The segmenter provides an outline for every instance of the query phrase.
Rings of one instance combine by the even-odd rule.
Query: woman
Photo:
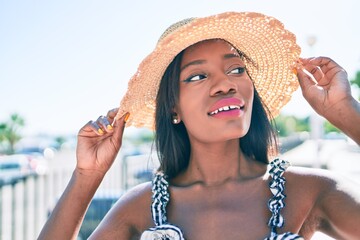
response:
[[[276,139],[268,119],[277,114],[282,106],[288,101],[297,84],[293,70],[296,66],[304,94],[312,105],[323,115],[330,114],[332,119],[345,129],[352,129],[346,118],[359,119],[359,105],[349,96],[346,72],[329,58],[303,59],[296,65],[300,51],[294,37],[276,19],[255,13],[226,13],[201,19],[189,19],[172,26],[163,34],[155,50],[140,64],[139,69],[129,84],[129,89],[121,103],[120,110],[111,110],[107,115],[85,125],[78,134],[77,166],[68,186],[40,235],[39,239],[75,239],[90,200],[119,151],[125,122],[129,125],[156,127],[156,140],[161,166],[152,183],[141,184],[130,191],[121,198],[90,238],[95,239],[300,239],[309,239],[315,231],[322,231],[336,238],[357,239],[360,235],[360,230],[357,226],[360,221],[360,199],[356,192],[343,187],[344,181],[328,171],[295,167],[289,167],[287,162],[273,158],[276,153]],[[325,94],[317,100],[313,94],[320,90],[326,93],[338,92],[338,94]],[[351,135],[358,140],[358,129]],[[342,109],[351,102],[354,108]],[[337,115],[337,110],[342,112],[342,121]],[[337,84],[343,84],[343,88],[332,88]],[[153,118],[156,101],[155,120]],[[319,83],[314,87],[314,80]]]

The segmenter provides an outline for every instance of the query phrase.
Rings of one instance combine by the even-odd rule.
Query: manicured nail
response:
[[[130,114],[128,111],[125,115],[124,120],[125,124],[127,122],[130,116]]]
[[[109,130],[113,130],[113,127],[111,125],[107,125],[107,129]]]
[[[292,70],[295,75],[297,75],[297,68],[295,66]]]
[[[99,128],[98,131],[99,134],[104,134],[103,130]]]

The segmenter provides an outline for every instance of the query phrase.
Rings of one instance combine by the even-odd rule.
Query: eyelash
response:
[[[238,67],[234,69],[233,69],[228,73],[230,73],[235,70],[239,70],[239,72],[237,73],[233,73],[236,74],[240,74],[244,73],[246,68],[244,67]]]
[[[208,77],[204,74],[194,74],[196,75],[191,75],[191,76],[184,80],[182,81],[185,82],[194,82],[199,81]],[[195,80],[192,79],[196,77],[200,77],[199,79]]]
[[[207,78],[207,75],[205,74],[194,74],[196,75],[191,75],[191,76],[184,80],[182,81],[187,83],[190,82],[194,82],[203,80],[203,79]],[[236,68],[235,68],[228,72],[228,74],[236,74],[240,75],[244,73],[246,71],[246,67],[238,67]],[[231,73],[235,70],[238,70],[238,73]],[[192,79],[196,77],[199,77],[199,79],[193,80],[195,79]]]

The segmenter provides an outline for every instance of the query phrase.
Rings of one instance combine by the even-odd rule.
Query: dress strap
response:
[[[154,178],[152,182],[152,194],[153,192],[152,198],[151,211],[153,220],[156,226],[148,229],[143,232],[139,240],[185,240],[182,232],[180,228],[170,223],[168,223],[166,211],[166,207],[170,199],[169,184],[164,174],[162,173],[157,173]]]
[[[284,218],[280,213],[281,209],[285,207],[284,201],[286,197],[284,193],[286,180],[282,175],[290,164],[289,162],[278,159],[274,159],[270,164],[270,168],[269,173],[271,177],[269,184],[270,189],[273,196],[269,199],[268,203],[268,207],[272,214],[268,224],[271,230],[271,236],[277,236],[277,228],[281,228],[284,224]]]
[[[163,173],[157,173],[154,178],[152,184],[152,194],[153,192],[152,198],[151,211],[153,220],[156,226],[159,226],[167,223],[166,208],[167,205],[170,199],[170,195],[168,191],[169,184],[165,177]]]

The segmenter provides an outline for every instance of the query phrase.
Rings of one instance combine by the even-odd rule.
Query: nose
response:
[[[219,74],[211,80],[212,84],[210,90],[210,94],[211,96],[226,95],[232,93],[236,93],[237,91],[237,86],[235,82],[231,80],[227,74],[223,73]]]

